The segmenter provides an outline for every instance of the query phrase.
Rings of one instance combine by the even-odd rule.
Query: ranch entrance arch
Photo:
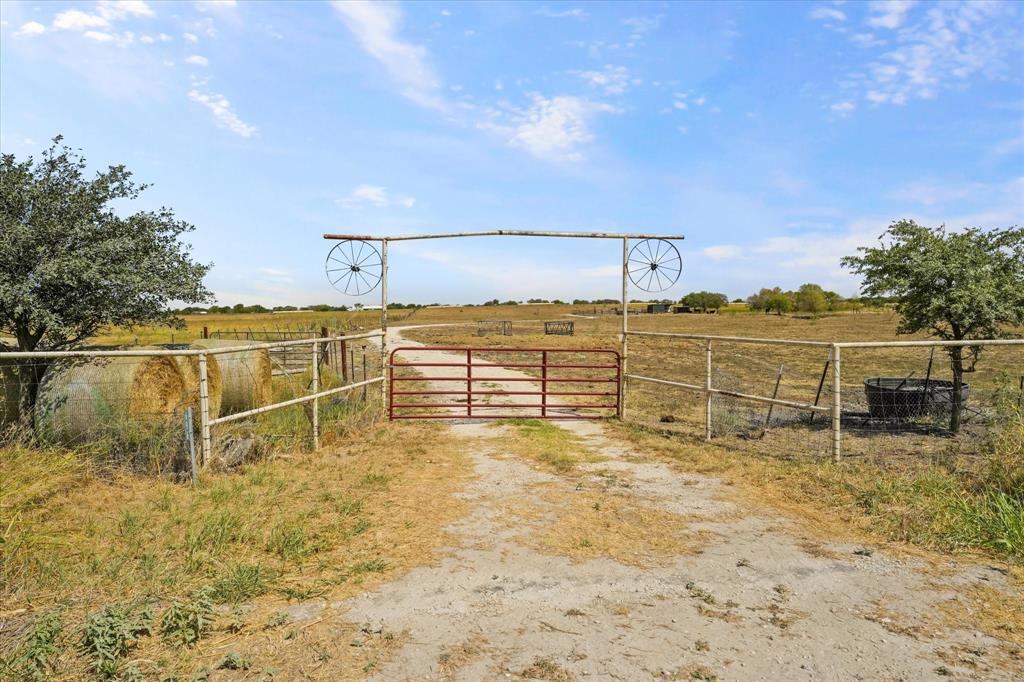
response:
[[[684,235],[664,235],[620,233],[511,230],[488,231],[393,236],[328,234],[322,236],[326,240],[379,244],[379,265],[382,378],[387,387],[382,393],[382,409],[391,419],[409,417],[396,407],[420,406],[420,403],[404,404],[399,396],[415,399],[427,392],[402,390],[403,381],[394,381],[394,370],[399,367],[429,366],[430,362],[421,360],[417,363],[397,363],[396,355],[411,348],[395,348],[389,356],[387,336],[388,312],[388,246],[390,242],[420,240],[499,236],[600,239],[620,240],[622,247],[621,291],[621,327],[618,349],[573,349],[576,353],[589,352],[615,358],[601,362],[557,363],[553,358],[566,349],[546,348],[529,349],[513,348],[500,349],[486,348],[487,353],[504,352],[512,353],[533,352],[541,354],[539,362],[529,363],[543,375],[531,380],[542,387],[540,391],[496,389],[495,393],[508,396],[521,395],[530,402],[523,407],[538,408],[529,416],[545,419],[595,418],[589,412],[598,411],[597,417],[606,416],[622,417],[625,411],[625,385],[628,362],[628,319],[629,285],[631,281],[640,288],[662,282],[661,273],[657,272],[660,254],[647,253],[643,259],[650,262],[650,272],[637,274],[637,266],[631,264],[631,241],[641,244],[646,240],[670,242],[684,240]],[[603,377],[599,383],[614,387],[613,402],[601,402],[585,415],[574,410],[570,413],[565,412],[562,405],[550,406],[548,400],[555,394],[585,393],[598,399],[611,398],[610,391],[549,391],[549,384],[564,384],[566,379],[547,378],[548,373],[573,364],[598,365],[589,369],[614,371],[614,376]],[[505,415],[481,413],[478,405],[471,404],[475,385],[472,375],[474,351],[481,352],[486,349],[462,347],[416,347],[417,352],[457,353],[465,357],[455,362],[445,359],[445,366],[457,366],[461,374],[448,380],[461,384],[459,388],[432,394],[466,395],[466,403],[445,403],[447,412],[429,416],[434,419],[497,418]],[[348,276],[348,281],[366,280],[360,271],[361,255],[353,253],[351,259],[340,259],[333,270]],[[676,267],[675,278],[659,291],[675,283],[681,271],[681,260]],[[356,291],[364,294],[375,287],[362,292],[363,283],[357,283]],[[327,268],[329,279],[332,271],[330,254]]]

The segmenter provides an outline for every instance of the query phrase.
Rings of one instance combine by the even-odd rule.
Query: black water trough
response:
[[[953,397],[953,382],[944,380],[909,379],[876,377],[864,380],[864,384],[870,416],[875,419],[904,420],[926,414],[949,413],[952,407]],[[961,387],[961,410],[966,406],[970,386],[965,382]]]

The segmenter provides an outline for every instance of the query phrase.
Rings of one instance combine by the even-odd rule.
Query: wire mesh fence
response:
[[[752,343],[720,339],[696,338],[636,335],[630,334],[628,397],[626,405],[629,418],[659,429],[701,439],[711,438],[733,448],[791,457],[818,457],[829,452],[828,398],[821,387],[824,364],[827,360],[827,345],[782,345],[775,343]],[[708,401],[709,367],[711,396]]]
[[[1024,397],[1024,342],[1018,340],[982,341],[976,346],[937,341],[917,342],[829,343],[774,339],[743,339],[692,335],[631,333],[627,408],[630,418],[657,428],[708,440],[713,439],[727,446],[785,458],[927,456],[938,453],[979,456],[990,450],[991,443],[1009,419],[1019,418]],[[964,366],[962,386],[954,377],[953,366]]]
[[[956,347],[932,346],[904,346],[842,347],[841,352],[841,427],[843,456],[868,456],[883,452],[893,457],[955,452],[959,456],[978,456],[984,454],[1007,421],[1020,412],[1024,396],[1024,345],[999,345],[964,349],[961,353],[964,371],[958,383],[953,370]],[[828,385],[827,389],[831,402],[834,388]]]
[[[0,415],[0,445],[13,442],[85,450],[98,459],[134,469],[155,472],[191,472],[195,465],[229,467],[278,451],[313,448],[336,439],[355,423],[380,414],[382,373],[379,332],[345,337],[316,338],[267,344],[250,344],[233,340],[201,339],[186,347],[0,354],[0,380],[4,398]]]

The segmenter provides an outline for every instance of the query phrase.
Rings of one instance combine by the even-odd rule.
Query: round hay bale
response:
[[[199,360],[197,356],[168,356],[176,363],[184,381],[188,403],[193,407],[195,416],[194,423],[199,424],[200,390]],[[220,415],[222,400],[222,380],[218,356],[211,355],[207,357],[207,391],[210,415],[214,418]],[[148,346],[142,348],[165,349],[159,346]]]
[[[107,429],[121,430],[136,425],[146,426],[167,423],[173,414],[187,404],[185,383],[177,364],[169,357],[130,357],[74,358],[54,362],[47,369],[39,386],[35,408],[36,433],[46,440],[68,444],[80,443]]]
[[[215,358],[219,366],[221,389],[220,413],[215,413],[211,407],[211,413],[223,416],[267,405],[272,401],[273,394],[272,383],[272,363],[268,349],[263,348],[251,350],[213,355],[208,355],[208,366],[212,365],[209,360]],[[247,341],[212,339],[201,339],[192,344],[193,348],[204,349],[235,347],[249,345]]]

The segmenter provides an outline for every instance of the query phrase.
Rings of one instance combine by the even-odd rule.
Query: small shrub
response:
[[[160,625],[160,631],[164,638],[181,647],[190,647],[196,644],[211,627],[213,620],[212,588],[206,587],[198,589],[187,601],[174,600],[164,613]]]
[[[109,605],[87,617],[83,628],[82,645],[83,652],[90,663],[90,667],[97,676],[106,679],[111,678],[118,674],[121,660],[141,637],[152,634],[151,624],[153,619],[152,608],[148,605],[132,602]]]
[[[218,603],[238,603],[266,593],[270,585],[276,578],[276,573],[258,564],[243,564],[239,563],[231,566],[218,578],[214,582],[212,586],[211,598]]]
[[[50,678],[55,671],[55,660],[60,653],[60,649],[57,642],[62,630],[62,623],[61,614],[57,609],[43,614],[35,622],[21,649],[21,654],[14,662],[12,668],[18,672],[22,679],[37,681],[42,681]]]
[[[218,669],[237,670],[248,670],[251,666],[251,662],[240,654],[233,651],[227,653],[218,666]]]

